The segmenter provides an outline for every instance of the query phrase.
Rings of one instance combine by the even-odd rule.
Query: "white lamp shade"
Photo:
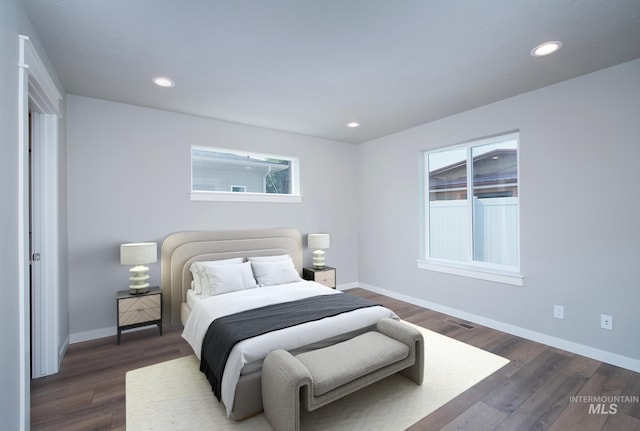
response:
[[[308,234],[307,241],[308,239],[308,247],[314,249],[326,249],[330,248],[330,234]]]
[[[121,265],[137,265],[157,262],[157,244],[153,242],[146,243],[133,243],[121,244],[120,249],[120,261]]]

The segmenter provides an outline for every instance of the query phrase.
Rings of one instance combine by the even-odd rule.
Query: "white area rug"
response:
[[[301,429],[306,430],[365,430],[403,430],[454,398],[508,363],[506,359],[431,331],[415,326],[425,335],[425,381],[421,387],[401,376],[395,375],[311,413],[301,411]],[[199,361],[193,355],[127,372],[126,378],[126,422],[128,431],[157,430],[211,430],[268,431],[272,430],[263,413],[238,423],[228,419],[222,404],[217,402],[205,377],[199,370]]]

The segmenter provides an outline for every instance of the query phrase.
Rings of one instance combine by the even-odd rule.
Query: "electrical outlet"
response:
[[[601,314],[601,327],[602,329],[613,330],[613,319],[611,315],[609,315]]]
[[[564,319],[564,307],[560,305],[554,305],[554,318],[560,319]]]

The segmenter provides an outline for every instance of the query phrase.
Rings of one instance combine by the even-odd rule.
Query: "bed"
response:
[[[201,231],[181,232],[169,235],[162,244],[161,257],[161,273],[163,296],[163,319],[167,322],[184,325],[183,337],[190,343],[196,355],[200,359],[200,343],[210,322],[224,316],[267,304],[278,304],[310,297],[321,297],[336,301],[342,300],[342,293],[311,281],[304,281],[299,277],[302,271],[302,242],[300,233],[293,228],[240,231]],[[392,311],[380,306],[372,306],[347,312],[331,317],[281,329],[237,343],[232,349],[225,367],[221,395],[228,416],[236,420],[240,420],[260,412],[262,408],[260,381],[262,359],[270,351],[282,348],[296,353],[321,347],[336,343],[372,329],[380,318],[389,317],[398,318]],[[217,295],[197,298],[192,288],[194,281],[191,270],[194,262],[207,262],[239,259],[247,266],[247,260],[260,259],[268,256],[277,257],[288,256],[298,279],[289,280],[285,283],[227,292]]]

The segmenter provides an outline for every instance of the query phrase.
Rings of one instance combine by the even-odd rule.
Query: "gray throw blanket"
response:
[[[322,295],[263,307],[245,311],[215,319],[208,328],[202,343],[200,370],[204,373],[212,386],[213,391],[219,401],[221,397],[221,386],[222,378],[227,359],[234,345],[243,340],[273,331],[282,329],[304,323],[318,320],[358,309],[380,305],[371,301],[344,293],[340,294]]]

